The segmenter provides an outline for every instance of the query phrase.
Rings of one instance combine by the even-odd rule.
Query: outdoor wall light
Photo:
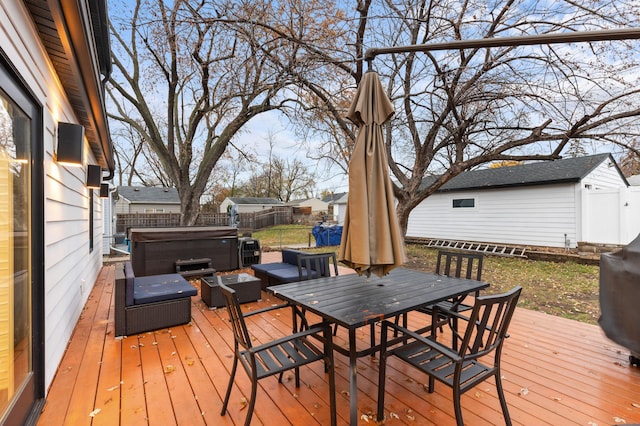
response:
[[[84,135],[84,127],[76,124],[59,122],[58,124],[57,137],[57,146],[56,161],[60,164],[79,166],[82,165],[83,159]]]
[[[109,196],[109,184],[107,183],[102,183],[100,186],[100,197],[103,198],[108,198]]]
[[[99,189],[101,188],[102,174],[102,170],[100,166],[96,165],[88,165],[87,172],[87,178],[86,185],[88,188]]]

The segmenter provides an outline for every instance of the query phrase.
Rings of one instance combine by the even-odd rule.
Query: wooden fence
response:
[[[116,218],[116,234],[127,236],[129,228],[164,227],[175,227],[180,226],[180,213],[131,213],[125,214],[119,213]],[[251,213],[241,213],[237,215],[239,220],[237,227],[241,233],[247,232],[251,232],[273,226],[293,223],[292,207],[278,207],[270,209]],[[200,213],[196,221],[195,226],[230,226],[230,221],[228,213]]]

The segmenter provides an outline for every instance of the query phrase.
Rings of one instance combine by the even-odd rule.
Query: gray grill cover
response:
[[[640,353],[640,235],[621,250],[614,253],[605,253],[600,256],[600,301],[601,313],[599,324],[608,338],[620,345],[636,353]]]

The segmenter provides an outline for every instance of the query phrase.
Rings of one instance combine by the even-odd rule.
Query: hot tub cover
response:
[[[599,324],[608,338],[635,353],[640,353],[640,234],[637,238],[619,251],[612,253],[605,253],[600,256],[600,301],[601,313]]]
[[[134,242],[172,241],[200,239],[210,239],[230,237],[237,237],[238,233],[237,228],[218,226],[220,227],[194,226],[186,227],[160,228],[131,228],[129,231],[129,239]]]

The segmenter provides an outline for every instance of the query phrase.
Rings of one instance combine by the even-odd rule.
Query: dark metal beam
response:
[[[377,55],[396,53],[425,52],[429,51],[462,49],[518,46],[527,45],[606,41],[632,39],[640,39],[640,28],[628,28],[622,29],[576,32],[554,33],[537,35],[475,39],[423,44],[417,45],[398,46],[382,48],[370,48],[365,52],[364,59],[370,63]]]

